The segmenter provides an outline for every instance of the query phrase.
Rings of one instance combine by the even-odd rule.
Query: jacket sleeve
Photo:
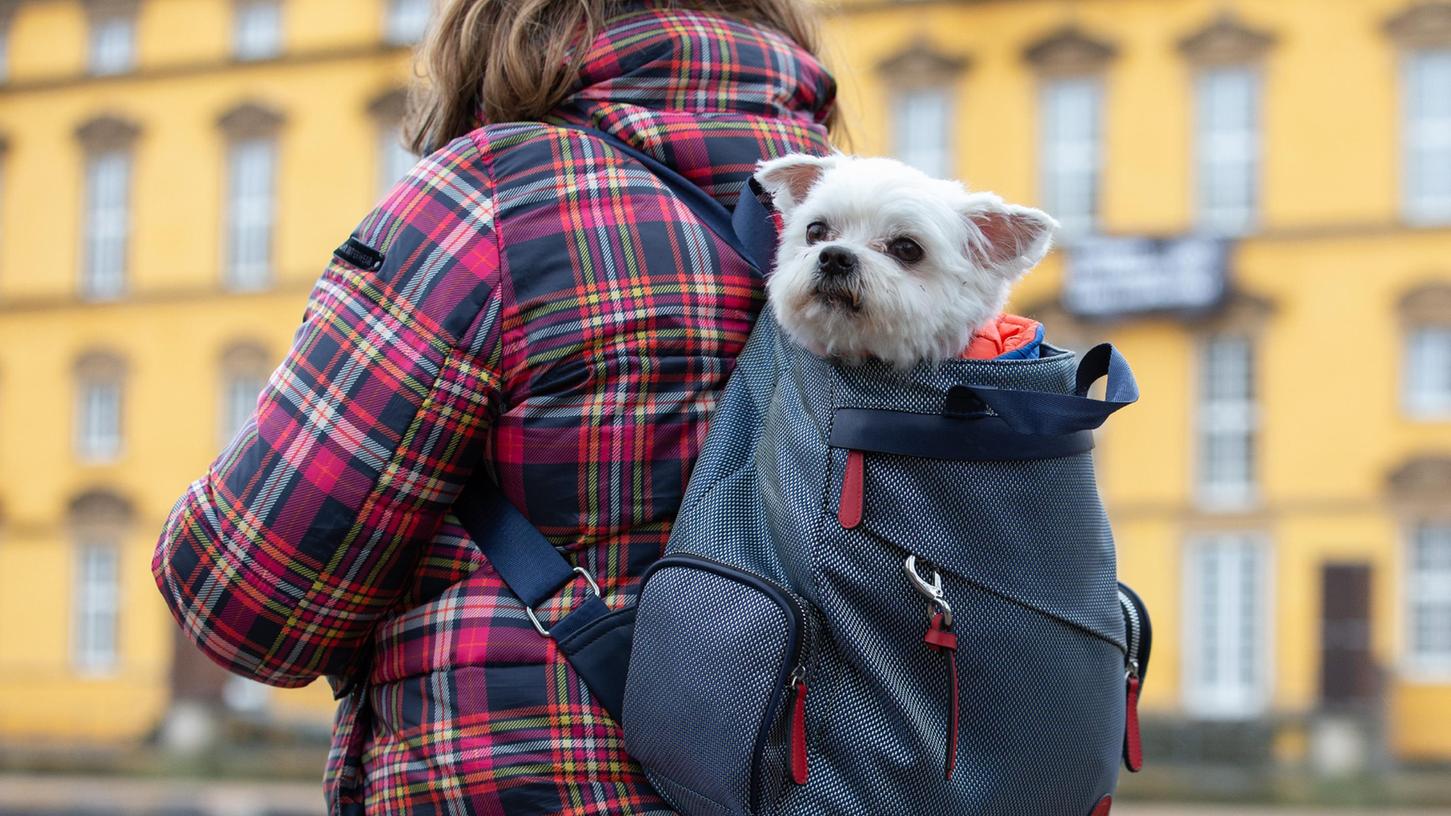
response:
[[[315,285],[290,349],[259,396],[256,414],[171,509],[151,565],[159,587],[182,629],[211,659],[233,672],[276,686],[303,686],[320,676],[343,674],[383,613],[398,600],[419,556],[480,459],[499,387],[501,286],[492,192],[478,146],[466,136],[420,163],[352,235],[354,250],[340,250]],[[356,248],[356,242],[382,253],[381,261]]]

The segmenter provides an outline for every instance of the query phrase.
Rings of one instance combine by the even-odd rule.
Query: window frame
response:
[[[1193,453],[1192,458],[1192,492],[1199,508],[1213,512],[1234,512],[1249,509],[1257,503],[1261,490],[1260,463],[1262,430],[1260,401],[1261,381],[1258,332],[1235,328],[1204,333],[1195,342]],[[1243,367],[1243,396],[1239,398],[1215,397],[1211,394],[1212,355],[1215,344],[1236,340],[1244,345]],[[1244,481],[1232,484],[1209,479],[1214,459],[1210,438],[1227,436],[1241,434],[1245,443]]]
[[[80,536],[74,548],[74,593],[71,599],[71,637],[70,662],[76,673],[88,677],[104,677],[116,674],[121,664],[121,618],[123,591],[121,545],[109,537],[88,533]],[[111,563],[104,584],[90,570],[92,555],[104,555]],[[109,640],[106,650],[99,650],[92,638],[98,631],[105,631]],[[94,625],[97,618],[103,619],[103,625]],[[103,600],[107,608],[97,610]]]
[[[82,372],[78,377],[74,418],[75,434],[73,442],[75,455],[79,461],[89,464],[110,464],[120,459],[124,453],[124,406],[125,398],[124,379],[119,374],[104,376]],[[96,406],[98,394],[109,397],[110,422],[105,430],[98,427]]]
[[[1417,652],[1417,639],[1418,607],[1423,601],[1419,596],[1427,591],[1414,573],[1421,533],[1432,528],[1440,530],[1444,537],[1440,545],[1449,551],[1445,556],[1447,563],[1440,578],[1441,585],[1436,588],[1436,604],[1445,606],[1443,613],[1451,617],[1451,518],[1434,516],[1417,516],[1404,525],[1402,536],[1402,603],[1403,637],[1402,666],[1405,673],[1412,681],[1426,683],[1443,683],[1451,680],[1451,644],[1444,653],[1427,656]]]
[[[1192,109],[1194,118],[1192,127],[1194,174],[1193,205],[1197,229],[1207,233],[1237,238],[1258,230],[1262,210],[1264,83],[1263,72],[1259,65],[1250,63],[1204,65],[1195,70]],[[1248,88],[1248,125],[1239,131],[1214,129],[1206,125],[1206,115],[1213,107],[1205,97],[1214,82],[1230,76],[1243,78]],[[1212,193],[1222,189],[1208,179],[1211,171],[1222,171],[1226,165],[1244,168],[1245,177],[1242,181],[1246,199],[1237,209],[1214,201]],[[1208,146],[1215,141],[1238,141],[1244,155],[1236,162],[1223,161],[1223,151]]]
[[[377,127],[377,138],[378,194],[382,196],[387,194],[404,178],[409,174],[419,161],[419,158],[406,148],[402,141],[401,121],[379,121]]]
[[[284,49],[283,0],[235,0],[234,7],[231,48],[234,59],[246,62],[256,62],[274,59],[282,55]],[[250,16],[266,10],[270,19],[270,30],[265,38],[255,33],[248,34],[248,25],[255,25],[257,18]]]
[[[1419,226],[1443,226],[1451,223],[1451,103],[1428,123],[1419,120],[1417,104],[1428,94],[1419,93],[1421,74],[1428,60],[1438,63],[1437,70],[1444,71],[1447,87],[1451,90],[1451,45],[1410,47],[1403,51],[1400,72],[1401,120],[1401,210],[1406,222]],[[1434,152],[1444,177],[1445,188],[1423,200],[1419,188],[1426,176],[1422,154]]]
[[[110,4],[97,7],[92,10],[88,24],[86,69],[89,76],[102,77],[125,75],[136,70],[138,59],[138,22],[135,6]]]
[[[254,292],[269,289],[276,281],[276,235],[278,224],[277,184],[279,179],[280,143],[277,133],[250,134],[229,139],[226,146],[225,165],[225,199],[223,209],[223,282],[226,289],[235,292]],[[240,165],[250,156],[266,156],[265,173],[252,172],[244,176]],[[247,185],[265,177],[265,187],[251,189]],[[245,258],[240,254],[244,246],[248,251]]]
[[[1093,236],[1101,232],[1104,183],[1105,134],[1104,123],[1107,101],[1107,83],[1100,73],[1053,75],[1040,78],[1038,93],[1038,140],[1039,198],[1044,208],[1057,219],[1062,227],[1060,235],[1064,243],[1070,244],[1079,239]],[[1088,136],[1070,140],[1061,138],[1059,121],[1077,119],[1063,116],[1059,109],[1064,90],[1079,88],[1089,93],[1091,113]],[[1080,213],[1067,206],[1062,179],[1071,176],[1080,176],[1086,189],[1088,211]],[[1066,147],[1072,141],[1078,149],[1073,156],[1065,157]]]
[[[894,157],[935,178],[954,178],[954,147],[956,103],[953,83],[945,82],[919,84],[903,87],[892,93],[890,128]],[[933,128],[921,127],[921,122],[913,122],[911,104],[929,98],[937,105],[938,118]],[[922,134],[934,130],[939,138],[925,153],[933,154],[935,162],[924,163],[913,154],[922,145],[912,145],[912,134]]]
[[[1417,323],[1409,326],[1404,333],[1402,346],[1401,407],[1406,417],[1419,422],[1434,422],[1451,421],[1451,325],[1436,323]],[[1436,363],[1447,366],[1442,392],[1436,392],[1428,387],[1435,383],[1428,383],[1423,373],[1428,368],[1433,370]],[[1439,349],[1432,348],[1430,364],[1423,362],[1421,347],[1439,342]]]
[[[1194,533],[1184,543],[1181,583],[1183,604],[1181,608],[1181,637],[1186,646],[1181,655],[1182,681],[1180,685],[1181,703],[1186,714],[1201,720],[1238,721],[1253,719],[1267,711],[1273,702],[1276,671],[1274,662],[1277,618],[1275,584],[1275,553],[1268,534],[1255,530],[1224,530]],[[1205,662],[1208,639],[1201,637],[1205,606],[1201,576],[1196,568],[1206,552],[1231,545],[1241,548],[1240,556],[1247,554],[1256,561],[1255,586],[1249,589],[1255,593],[1261,625],[1255,631],[1261,640],[1238,656],[1255,660],[1252,683],[1236,688],[1215,688],[1202,683],[1200,673]],[[1234,604],[1216,605],[1219,626],[1229,617],[1230,629],[1244,629],[1240,613],[1226,613]],[[1243,611],[1244,587],[1240,585],[1231,598]],[[1242,571],[1243,564],[1232,564]]]
[[[382,39],[387,44],[395,46],[412,46],[421,41],[432,18],[433,10],[430,0],[387,0],[384,4],[383,35]]]
[[[84,165],[84,204],[82,232],[83,255],[79,287],[81,298],[90,301],[106,301],[119,299],[127,293],[129,281],[131,238],[133,223],[131,208],[134,177],[134,153],[129,146],[117,145],[88,151]],[[119,182],[113,181],[115,200],[102,201],[102,189],[97,177],[102,168],[113,161],[118,168]]]

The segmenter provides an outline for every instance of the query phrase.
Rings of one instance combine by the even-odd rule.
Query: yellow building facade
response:
[[[0,90],[0,131],[6,146],[0,171],[0,583],[0,739],[19,742],[134,741],[156,730],[172,699],[175,628],[149,573],[150,554],[172,501],[221,449],[241,392],[279,362],[301,317],[303,302],[332,249],[374,205],[395,154],[398,93],[409,74],[414,5],[386,0],[290,0],[275,5],[275,19],[248,22],[249,4],[232,0],[147,0],[125,3],[40,1],[3,4],[7,62]],[[272,694],[269,705],[326,721],[331,699],[321,684],[302,692]],[[114,46],[97,68],[98,34],[110,15],[129,16],[131,46]],[[232,167],[257,168],[260,151],[271,205],[233,176]],[[249,45],[236,32],[253,24]]]
[[[1072,347],[1111,338],[1133,362],[1145,396],[1101,433],[1099,473],[1120,544],[1121,574],[1150,604],[1157,634],[1144,708],[1165,730],[1252,722],[1280,759],[1314,759],[1335,728],[1365,735],[1399,761],[1451,761],[1451,208],[1451,53],[1451,6],[1407,0],[848,0],[829,12],[826,35],[856,153],[887,153],[1055,213],[1069,230],[1063,248],[1023,281],[1014,304],[1048,322],[1050,338]],[[402,159],[390,146],[419,10],[405,0],[0,0],[0,144],[0,729],[0,742],[133,742],[155,732],[178,701],[193,697],[319,721],[331,706],[322,688],[262,695],[190,665],[148,573],[154,538],[173,500],[217,452],[249,387],[281,358],[322,261],[365,213]],[[1195,236],[1213,236],[1223,297],[1187,297],[1188,280],[1132,265]],[[1147,248],[1122,243],[1131,238],[1166,239]]]
[[[1451,759],[1451,543],[1451,408],[1447,405],[1451,335],[1451,143],[1438,135],[1451,104],[1451,5],[1400,0],[1125,0],[887,3],[846,2],[830,25],[858,153],[894,153],[1012,200],[1042,205],[1071,227],[1061,249],[1021,283],[1014,304],[1048,323],[1050,336],[1077,348],[1110,338],[1133,362],[1145,396],[1100,434],[1099,473],[1119,542],[1121,578],[1141,590],[1158,633],[1143,705],[1158,723],[1258,723],[1276,757],[1336,762],[1333,737],[1343,727],[1383,741],[1394,759],[1422,761]],[[1105,292],[1084,291],[1093,235],[1128,237],[1220,236],[1227,247],[1226,296],[1191,312],[1101,308]],[[1156,273],[1116,294],[1173,304],[1177,294],[1151,291],[1192,281]],[[1116,262],[1125,276],[1137,274],[1131,257]]]

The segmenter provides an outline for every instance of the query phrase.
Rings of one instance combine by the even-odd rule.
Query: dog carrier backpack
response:
[[[583,679],[623,725],[627,749],[677,811],[704,816],[834,816],[841,815],[1104,816],[1123,761],[1133,771],[1141,762],[1136,706],[1152,643],[1149,619],[1137,596],[1117,583],[1114,544],[1094,479],[1092,430],[1138,395],[1125,360],[1107,344],[1076,357],[1046,344],[1036,359],[954,360],[901,372],[879,363],[837,366],[789,342],[765,309],[720,399],[663,557],[645,573],[637,605],[614,613],[594,597],[548,630]],[[506,582],[530,607],[551,595],[577,573],[507,502],[494,495],[462,502],[460,514]],[[733,215],[659,163],[606,135],[592,132],[650,169],[759,269],[766,269],[774,247],[773,225],[752,183]],[[1106,375],[1106,399],[1089,399],[1088,386]]]

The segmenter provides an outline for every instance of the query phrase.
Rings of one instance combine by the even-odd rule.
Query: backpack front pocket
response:
[[[805,780],[804,733],[808,620],[803,603],[779,586],[749,572],[699,556],[678,554],[664,557],[646,574],[637,610],[637,634],[632,647],[623,718],[627,751],[642,764],[659,792],[683,812],[727,816],[754,814],[777,796],[788,779]]]

